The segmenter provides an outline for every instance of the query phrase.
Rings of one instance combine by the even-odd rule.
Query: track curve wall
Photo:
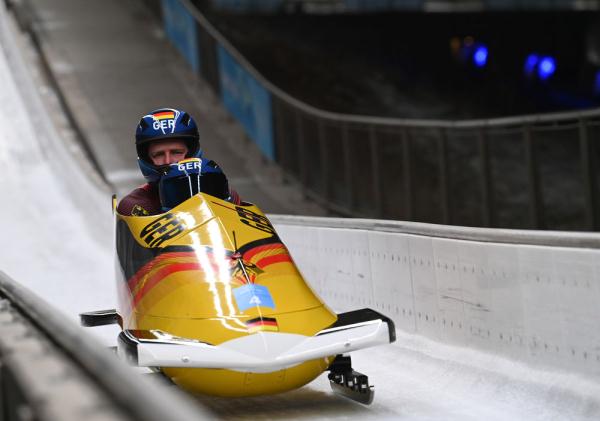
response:
[[[583,233],[546,232],[476,229],[401,222],[281,216],[274,215],[271,219],[304,274],[325,301],[338,310],[365,307],[375,308],[394,319],[397,329],[418,334],[445,343],[482,350],[522,361],[532,366],[556,368],[600,379],[600,333],[596,327],[600,312],[600,235]]]
[[[207,81],[231,114],[268,159],[277,163],[289,179],[299,180],[305,194],[337,215],[418,221],[468,226],[573,230],[600,230],[600,211],[598,195],[598,155],[600,150],[596,140],[600,129],[600,109],[501,118],[458,121],[390,118],[343,114],[318,109],[290,95],[265,78],[207,19],[194,5],[192,0],[161,0],[163,21],[166,34],[197,74]]]

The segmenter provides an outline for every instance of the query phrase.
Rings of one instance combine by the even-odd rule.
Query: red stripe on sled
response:
[[[141,278],[145,277],[156,265],[163,261],[167,259],[180,258],[190,257],[194,257],[197,255],[193,252],[172,252],[168,253],[165,253],[158,256],[147,263],[141,268],[128,280],[128,285],[130,290],[133,291],[137,285]]]
[[[133,292],[140,280],[146,276],[159,265],[166,260],[172,260],[180,258],[197,258],[197,254],[194,252],[171,252],[162,254],[147,263],[133,276],[128,281],[129,290]],[[207,252],[211,266],[214,270],[218,270],[221,260],[216,260],[212,251]],[[178,262],[174,262],[175,265]]]
[[[275,243],[273,244],[269,244],[256,247],[251,249],[244,253],[244,257],[243,255],[244,260],[248,260],[249,261],[257,254],[264,251],[273,250],[284,247],[282,243]]]
[[[257,265],[261,269],[273,264],[277,263],[288,262],[292,262],[292,260],[289,254],[277,254],[279,255],[274,255],[265,257],[256,262],[256,267]]]
[[[134,306],[136,306],[143,297],[148,292],[156,285],[170,275],[178,272],[187,271],[199,271],[203,270],[201,266],[197,261],[192,263],[185,263],[171,264],[160,269],[156,273],[152,275],[144,285],[137,293],[134,298]]]

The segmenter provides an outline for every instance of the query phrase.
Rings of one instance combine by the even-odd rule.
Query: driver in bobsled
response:
[[[145,216],[163,213],[200,191],[204,192],[236,204],[240,203],[239,195],[234,190],[229,189],[227,180],[221,168],[213,161],[202,157],[198,129],[194,120],[186,111],[169,108],[160,108],[142,117],[136,129],[135,140],[139,167],[147,182],[126,195],[118,204],[117,211],[122,215]]]

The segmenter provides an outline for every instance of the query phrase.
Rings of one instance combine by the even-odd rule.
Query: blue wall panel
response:
[[[282,9],[285,0],[213,0],[212,5],[217,8],[237,12],[276,12]]]
[[[229,54],[220,44],[218,50],[220,85],[222,99],[225,106],[244,127],[248,135],[259,147],[263,154],[272,160],[275,159],[273,136],[273,128],[271,102],[271,97],[268,91]]]
[[[197,37],[196,21],[189,11],[183,6],[179,0],[162,0],[162,7],[165,30],[169,38],[191,65],[195,72],[199,72],[200,66],[200,60]]]
[[[344,3],[346,12],[383,12],[393,10],[422,10],[423,6],[424,0],[345,0]]]

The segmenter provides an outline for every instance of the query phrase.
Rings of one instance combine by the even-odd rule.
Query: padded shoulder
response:
[[[215,161],[211,160],[204,160],[203,158],[202,167],[202,173],[223,173],[222,169],[221,169]]]
[[[131,215],[138,216],[153,215],[161,213],[160,198],[159,200],[158,191],[155,185],[146,184],[135,189],[130,193],[121,199],[117,207],[117,212],[123,215]]]

